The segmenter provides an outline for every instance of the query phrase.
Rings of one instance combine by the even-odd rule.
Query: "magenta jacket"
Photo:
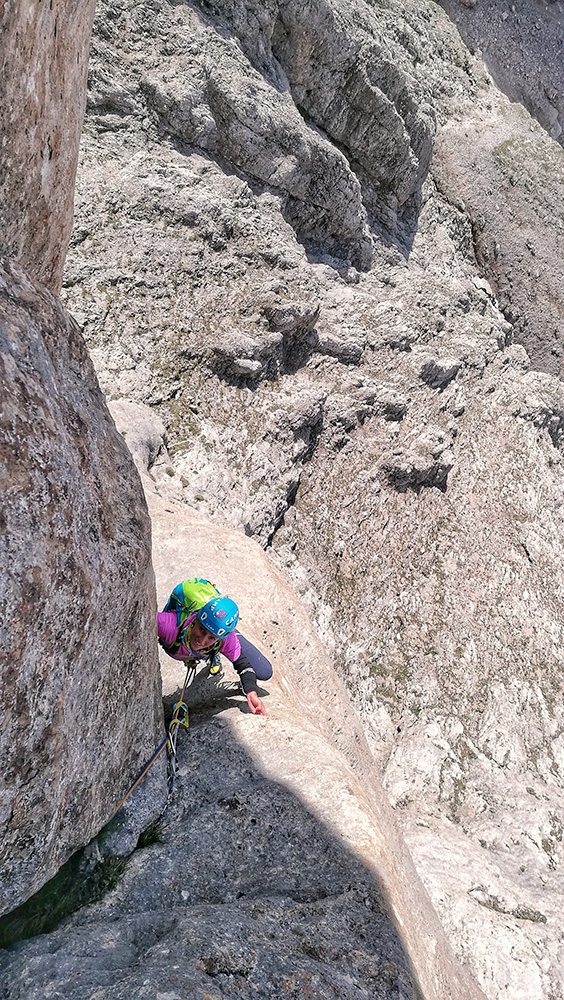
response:
[[[157,623],[158,635],[164,646],[170,646],[177,640],[179,629],[177,625],[176,612],[158,612],[157,617]],[[233,663],[241,657],[241,647],[236,632],[231,632],[221,643],[218,651]],[[206,653],[194,653],[181,642],[177,652],[166,652],[173,658],[181,661],[191,658],[204,659],[210,654]],[[186,620],[180,628],[182,636],[186,629],[196,618],[196,613],[192,613]]]

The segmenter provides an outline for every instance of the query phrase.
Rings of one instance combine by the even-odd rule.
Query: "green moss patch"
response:
[[[119,882],[127,863],[127,858],[109,857],[97,863],[92,867],[86,865],[83,848],[74,854],[51,880],[22,905],[0,918],[0,948],[4,948],[20,940],[52,931],[67,917],[85,905],[98,901]]]

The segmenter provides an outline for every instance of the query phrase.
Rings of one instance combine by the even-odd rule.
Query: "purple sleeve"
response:
[[[219,652],[232,662],[238,659],[241,654],[241,647],[236,632],[231,632],[223,642]]]
[[[158,636],[166,646],[170,646],[177,638],[178,629],[175,612],[159,612],[157,615],[157,626]]]

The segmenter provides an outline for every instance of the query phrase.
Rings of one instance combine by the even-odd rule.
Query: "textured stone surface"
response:
[[[202,7],[101,6],[94,49],[91,98],[79,183],[77,223],[65,281],[65,299],[84,327],[105,392],[158,408],[169,442],[156,450],[151,474],[167,503],[178,498],[219,525],[227,522],[260,540],[299,590],[355,699],[418,865],[454,946],[492,998],[539,1000],[562,994],[563,972],[557,902],[561,895],[562,578],[561,457],[563,400],[561,382],[535,371],[514,337],[527,335],[536,361],[557,370],[559,345],[552,339],[561,317],[561,148],[496,90],[480,61],[469,54],[438,5],[387,3],[307,6],[308,25],[296,5],[213,4]],[[310,164],[322,148],[347,184],[312,196]],[[378,96],[387,125],[374,139],[358,99],[359,70],[382,73],[362,94],[369,108]],[[412,145],[410,102],[419,108],[423,146]],[[393,143],[386,147],[394,80],[399,90]],[[298,164],[282,160],[291,122]],[[338,127],[359,113],[348,147]],[[430,171],[424,179],[426,142],[436,128]],[[376,148],[370,173],[362,165],[362,155]],[[239,129],[235,112],[239,93],[243,113]],[[264,123],[272,115],[272,147]],[[265,162],[281,170],[267,176]]]
[[[2,884],[1,912],[14,908],[50,878],[75,849],[86,842],[107,822],[130,781],[160,739],[162,721],[154,626],[155,591],[150,555],[150,525],[139,478],[105,405],[79,329],[54,296],[35,283],[13,262],[5,262],[0,273],[2,537],[0,543],[2,669],[0,695],[2,714],[0,808]],[[158,812],[165,791],[162,782],[152,786],[152,802],[142,802],[136,821],[130,814],[119,821],[130,851],[151,813]]]
[[[501,0],[491,2],[452,0],[439,0],[474,53],[482,56],[495,81],[514,104],[466,109],[458,107],[437,140],[434,157],[434,175],[450,201],[461,205],[471,220],[476,256],[483,274],[491,282],[507,319],[513,324],[516,338],[526,347],[534,366],[563,377],[562,336],[564,317],[559,263],[564,253],[562,206],[564,199],[564,156],[561,151],[564,104],[564,12],[561,3],[548,0],[519,0],[509,5]],[[558,145],[528,119],[521,106],[525,106]]]
[[[95,0],[78,4],[65,0],[14,3],[7,0],[0,12],[0,32],[2,39],[0,58],[0,202],[2,225],[0,229],[0,255],[16,258],[29,273],[55,292],[60,290],[63,267],[72,225],[73,195],[80,135],[85,105],[88,52]]]
[[[513,101],[523,104],[553,138],[562,144],[564,120],[564,13],[560,0],[517,0],[509,5],[502,0],[440,0],[440,4],[456,25],[469,48],[480,53],[497,85]]]
[[[562,221],[562,205],[564,201],[564,152],[561,146],[549,138],[540,126],[528,118],[519,106],[503,106],[486,117],[470,112],[463,120],[445,125],[437,139],[433,172],[439,186],[451,201],[463,207],[471,221],[476,256],[482,272],[491,282],[505,316],[513,324],[515,338],[526,347],[534,366],[562,377],[564,373],[562,328],[564,315],[559,263],[564,255],[564,225]]]
[[[307,616],[277,570],[253,540],[194,518],[185,506],[151,493],[155,566],[161,594],[191,569],[203,571],[237,597],[246,634],[272,656],[276,672],[264,695],[269,714],[266,719],[251,716],[236,688],[220,686],[212,703],[191,712],[191,729],[180,734],[180,775],[161,828],[161,843],[134,853],[121,884],[100,904],[83,909],[60,929],[0,953],[4,997],[20,1000],[61,993],[79,1000],[142,997],[191,998],[305,996],[328,998],[479,1000],[482,995],[454,960],[394,824],[356,715]],[[173,690],[182,679],[182,666],[175,664],[166,688]]]
[[[557,439],[563,400],[561,385],[535,373],[509,380],[509,351],[481,375],[480,393],[465,383],[464,403],[450,447],[452,467],[441,490],[393,476],[393,490],[382,481],[378,444],[366,429],[329,462],[319,452],[302,478],[288,528],[280,532],[280,553],[306,591],[314,585],[321,590],[320,623],[331,610],[338,658],[384,768],[386,787],[403,820],[418,866],[460,951],[471,963],[484,990],[491,996],[538,998],[559,994],[563,976],[559,910],[562,893],[562,633],[564,582],[562,575],[561,456],[550,435],[551,422]],[[394,459],[400,472],[421,469],[412,461],[412,435],[419,434],[412,407],[400,426]],[[437,405],[449,404],[437,391]],[[428,425],[439,414],[427,411]]]

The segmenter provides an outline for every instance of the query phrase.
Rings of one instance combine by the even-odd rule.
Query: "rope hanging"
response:
[[[155,762],[166,747],[168,754],[168,794],[171,795],[175,778],[179,769],[176,750],[179,728],[189,729],[189,710],[184,698],[185,692],[192,683],[196,674],[196,665],[188,665],[179,701],[173,706],[173,715],[168,728],[167,734],[149,759],[145,764],[126,793],[119,802],[113,814],[113,819],[125,802]]]
[[[188,707],[184,700],[184,695],[186,690],[192,683],[196,674],[196,665],[188,665],[187,670],[179,701],[173,706],[173,716],[169,725],[166,743],[168,747],[168,773],[169,795],[172,791],[175,777],[179,770],[176,750],[179,728],[189,729],[189,714]]]

